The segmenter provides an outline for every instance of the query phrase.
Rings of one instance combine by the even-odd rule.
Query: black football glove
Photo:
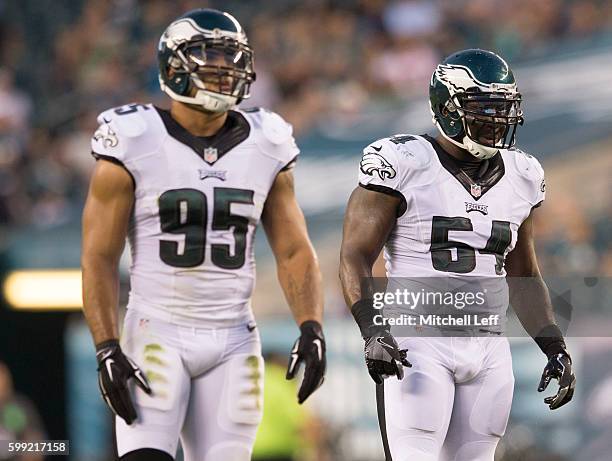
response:
[[[382,384],[384,379],[390,376],[397,376],[398,380],[402,379],[404,375],[403,367],[413,367],[406,357],[407,350],[400,350],[396,341],[388,331],[382,329],[377,335],[365,338],[365,360],[370,375],[376,384]]]
[[[573,397],[576,380],[574,373],[572,371],[572,363],[571,358],[566,351],[549,356],[548,362],[543,372],[538,389],[539,393],[545,390],[552,379],[557,379],[559,387],[556,395],[547,397],[544,400],[551,410],[557,409],[570,401]]]
[[[288,380],[293,379],[296,375],[303,361],[305,364],[305,368],[304,377],[298,393],[298,401],[301,405],[323,382],[326,369],[326,347],[321,325],[316,321],[305,321],[300,325],[301,335],[296,341],[291,351],[286,376]]]
[[[144,375],[137,365],[123,353],[117,340],[110,340],[102,343],[97,346],[96,358],[98,362],[98,381],[101,393],[105,401],[114,414],[124,419],[129,426],[137,417],[130,394],[128,386],[128,380],[133,378],[138,386],[145,392],[150,395],[152,391]]]

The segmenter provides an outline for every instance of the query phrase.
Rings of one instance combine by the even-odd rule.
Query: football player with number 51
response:
[[[279,280],[301,333],[291,352],[287,378],[292,379],[303,362],[306,370],[297,398],[300,404],[322,384],[325,371],[325,342],[321,326],[323,305],[321,277],[317,259],[307,233],[304,217],[295,197],[292,171],[299,151],[293,138],[291,126],[276,114],[263,109],[239,110],[235,106],[249,96],[250,85],[255,79],[252,51],[242,28],[234,17],[218,10],[202,9],[187,13],[170,24],[160,39],[158,50],[159,78],[162,90],[173,100],[169,112],[148,104],[133,104],[104,111],[98,118],[100,126],[92,138],[92,153],[97,160],[84,210],[82,258],[84,310],[97,350],[99,385],[105,401],[116,415],[116,436],[119,459],[126,461],[171,461],[175,458],[180,437],[186,461],[248,461],[262,413],[263,364],[259,334],[254,323],[250,302],[255,277],[254,236],[257,225],[262,222],[277,263]],[[118,264],[127,236],[132,258],[130,272],[131,290],[120,342],[117,316]]]

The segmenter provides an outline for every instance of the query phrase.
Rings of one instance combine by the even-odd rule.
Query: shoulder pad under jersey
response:
[[[515,164],[519,174],[530,180],[536,180],[544,176],[544,171],[539,161],[534,156],[523,151],[517,148],[514,148],[509,150],[514,154]]]
[[[160,122],[153,106],[149,104],[133,104],[127,105],[109,109],[101,113],[97,119],[99,126],[91,140],[91,148],[95,157],[111,157],[123,163],[128,162],[128,157],[133,158],[149,152],[159,145],[159,141],[166,131],[150,125]]]
[[[359,183],[363,185],[377,185],[391,188],[396,190],[429,182],[431,175],[427,173],[428,169],[432,164],[432,154],[427,146],[427,142],[419,136],[404,134],[400,134],[374,141],[364,149],[360,165]]]
[[[251,108],[253,109],[240,110],[251,126],[253,138],[259,148],[266,154],[275,158],[284,165],[286,165],[293,161],[299,153],[299,149],[296,144],[293,134],[293,127],[279,115],[275,113],[262,108]]]
[[[393,145],[398,154],[399,159],[406,164],[405,170],[407,172],[424,169],[431,165],[433,157],[430,151],[427,147],[430,144],[420,136],[408,134],[397,134],[386,139]]]
[[[533,156],[517,148],[513,148],[506,151],[513,157],[514,165],[516,170],[517,176],[521,178],[520,185],[524,190],[523,193],[532,204],[534,206],[538,204],[544,200],[546,187],[544,171],[539,161]]]

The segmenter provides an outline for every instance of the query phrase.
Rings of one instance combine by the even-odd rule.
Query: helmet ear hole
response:
[[[168,61],[168,66],[173,69],[180,69],[181,65],[181,60],[174,56],[171,56]]]
[[[461,114],[454,103],[450,99],[446,104],[440,105],[440,110],[439,108],[440,113],[443,117],[448,118],[451,122],[451,126],[454,126],[454,122],[455,122],[461,119]]]
[[[445,115],[450,115],[452,112],[453,114],[458,112],[458,108],[456,103],[454,102],[452,98],[449,98],[443,106],[443,107],[445,111]]]

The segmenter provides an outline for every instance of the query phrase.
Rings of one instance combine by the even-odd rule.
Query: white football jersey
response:
[[[451,161],[434,139],[428,136],[398,135],[373,142],[364,149],[360,165],[359,182],[362,187],[398,196],[402,200],[396,224],[385,246],[384,254],[388,277],[505,277],[504,258],[516,245],[518,228],[534,208],[545,199],[545,186],[543,169],[534,157],[517,149],[503,150],[490,160],[491,164],[485,181],[476,184]]]
[[[135,186],[135,202],[128,233],[128,238],[132,259],[130,271],[131,288],[129,306],[176,323],[192,324],[199,321],[212,326],[224,326],[242,322],[252,317],[249,301],[254,287],[255,271],[253,239],[269,191],[278,173],[292,167],[299,152],[292,135],[292,127],[277,114],[262,109],[229,111],[227,124],[214,137],[200,138],[192,135],[171,118],[169,113],[152,105],[132,104],[102,112],[97,119],[100,125],[92,140],[93,156],[122,164],[133,178]]]

